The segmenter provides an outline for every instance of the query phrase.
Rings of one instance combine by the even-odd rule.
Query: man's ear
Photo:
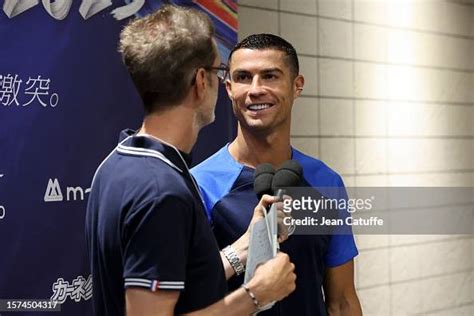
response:
[[[231,83],[230,79],[227,79],[225,82],[225,86],[228,96],[231,100],[233,100],[233,96],[231,88]]]
[[[301,94],[303,90],[304,84],[304,76],[300,74],[294,80],[294,98],[298,98]]]
[[[207,74],[204,68],[199,68],[196,73],[195,78],[195,85],[194,89],[196,94],[197,99],[202,99],[208,87],[208,82],[206,76]]]

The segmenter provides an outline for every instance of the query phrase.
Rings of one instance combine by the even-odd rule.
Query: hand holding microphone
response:
[[[289,227],[284,224],[284,219],[292,214],[283,212],[283,200],[290,199],[290,197],[284,194],[285,192],[283,188],[292,187],[300,185],[302,178],[302,169],[299,163],[294,160],[289,160],[282,164],[282,166],[275,171],[271,164],[266,163],[257,166],[254,176],[254,190],[261,200],[254,212],[254,216],[252,219],[251,225],[266,214],[272,214],[276,213],[276,219],[273,219],[272,228],[274,232],[278,232],[278,242],[284,242],[288,237],[294,231],[294,227]],[[267,197],[264,198],[265,194],[276,195],[276,201]],[[268,204],[272,204],[270,209],[267,213],[266,208],[262,210],[262,205],[268,207]],[[273,229],[273,227],[277,228],[279,229]]]
[[[283,199],[289,197],[284,197],[284,188],[299,185],[301,181],[301,168],[296,161],[286,161],[276,172],[270,164],[262,164],[257,166],[254,177],[254,189],[261,200],[255,209],[248,231],[250,236],[247,265],[243,286],[246,290],[251,292],[259,311],[271,308],[275,302],[285,297],[295,289],[295,281],[294,266],[289,260],[288,254],[278,253],[279,243],[288,238],[288,229],[283,223],[286,215],[283,210]]]
[[[301,180],[302,169],[296,161],[286,161],[276,172],[271,164],[262,164],[257,167],[254,176],[254,189],[260,199],[259,203],[255,208],[251,221],[246,232],[230,246],[224,248],[221,255],[228,259],[223,261],[225,266],[226,274],[226,278],[230,278],[234,273],[239,274],[243,272],[240,266],[248,264],[248,254],[250,242],[251,230],[255,225],[258,222],[267,226],[265,230],[268,234],[266,241],[269,246],[276,247],[269,251],[269,256],[266,260],[275,256],[278,243],[285,241],[291,233],[291,229],[284,224],[284,219],[290,215],[283,211],[283,200],[291,197],[284,196],[282,188],[299,185]],[[272,221],[269,221],[268,214],[272,214]],[[238,264],[231,258],[238,258]],[[272,196],[276,190],[277,196]]]

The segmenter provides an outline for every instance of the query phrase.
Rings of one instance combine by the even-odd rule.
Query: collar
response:
[[[167,144],[155,137],[149,136],[137,135],[137,132],[130,129],[126,129],[121,132],[120,137],[120,141],[115,150],[120,154],[147,157],[151,157],[159,159],[166,163],[171,167],[177,170],[185,176],[189,178],[194,188],[196,196],[200,198],[201,204],[205,206],[201,193],[197,184],[189,171],[190,155],[183,153],[171,144]]]
[[[181,172],[188,169],[191,162],[191,155],[180,151],[170,144],[167,144],[152,136],[137,135],[136,131],[129,129],[121,131],[119,138],[120,141],[117,150],[120,154],[141,156],[154,157],[162,160],[169,165]]]
[[[244,165],[239,162],[230,154],[229,147],[230,143],[227,143],[224,147],[224,154],[228,161],[235,165],[245,169],[255,170],[255,168]],[[291,155],[290,159],[293,159],[298,160],[297,153],[297,152],[291,145]],[[295,154],[296,152],[296,156]]]

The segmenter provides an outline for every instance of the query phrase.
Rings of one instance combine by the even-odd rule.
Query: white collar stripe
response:
[[[141,151],[131,150],[132,147],[128,147],[120,145],[117,149],[118,152],[137,156],[144,156],[153,157],[161,160],[180,172],[183,173],[183,172],[180,168],[175,165],[167,158],[162,154],[156,151],[149,152],[145,151]]]
[[[119,146],[133,136],[129,136],[126,138],[117,145],[108,155],[101,163],[96,170],[96,172],[95,172],[92,180],[91,187],[92,188],[94,181],[99,170],[102,166],[111,156],[117,149]]]
[[[144,148],[136,147],[127,146],[122,144],[117,145],[119,146],[117,147],[122,148],[129,150],[140,152],[144,152],[160,154],[163,155],[162,153],[156,150]]]

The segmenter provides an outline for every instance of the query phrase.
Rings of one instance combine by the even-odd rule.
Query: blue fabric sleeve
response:
[[[343,264],[349,261],[359,254],[355,242],[351,227],[347,225],[344,225],[339,232],[335,232],[331,237],[329,244],[327,253],[325,257],[325,262],[328,267],[335,267]],[[338,199],[348,199],[347,193],[342,179],[338,174],[337,176],[335,186],[337,188],[335,191]],[[345,210],[340,210],[340,218],[345,218],[351,214]]]
[[[208,219],[212,224],[213,220],[212,210],[215,204],[224,196],[228,194],[233,184],[238,177],[243,167],[243,166],[234,161],[228,151],[227,145],[226,145],[213,155],[193,168],[191,169],[191,173],[196,180],[201,192],[204,202]]]

